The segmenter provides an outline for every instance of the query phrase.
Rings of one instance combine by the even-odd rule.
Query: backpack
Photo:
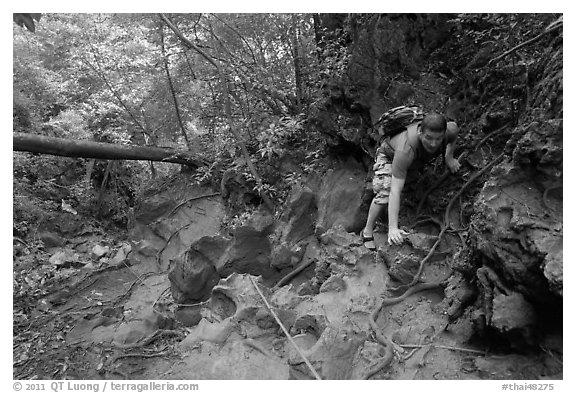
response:
[[[378,131],[381,139],[390,138],[406,130],[407,127],[411,124],[423,120],[425,114],[422,107],[416,106],[400,106],[391,109],[383,113],[378,120],[374,124],[374,129]]]

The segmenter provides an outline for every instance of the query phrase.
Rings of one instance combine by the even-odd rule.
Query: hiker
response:
[[[447,122],[443,115],[436,113],[430,113],[424,117],[422,121],[408,125],[406,130],[384,140],[376,152],[376,160],[374,167],[373,188],[375,195],[371,203],[366,224],[361,233],[363,243],[369,250],[376,250],[373,235],[374,224],[386,205],[388,205],[388,244],[400,245],[408,233],[398,228],[398,221],[402,191],[406,180],[408,170],[420,169],[428,162],[443,152],[447,168],[453,173],[459,170],[461,164],[453,157],[458,131],[456,122]]]

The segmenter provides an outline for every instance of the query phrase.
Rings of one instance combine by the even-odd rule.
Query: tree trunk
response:
[[[176,150],[168,148],[135,146],[133,145],[123,145],[80,140],[76,140],[21,133],[13,133],[13,150],[54,155],[59,156],[119,160],[143,160],[167,162],[186,165],[194,169],[206,165],[201,159],[190,156],[189,152]]]
[[[246,161],[248,167],[251,173],[254,177],[257,185],[259,194],[270,212],[274,212],[274,205],[272,201],[268,196],[263,189],[263,183],[261,178],[252,161],[245,144],[234,126],[231,111],[230,94],[227,82],[219,64],[214,59],[185,37],[182,33],[164,14],[159,14],[161,18],[171,29],[185,46],[190,49],[194,49],[198,53],[211,64],[215,67],[219,76],[224,100],[224,107],[226,116],[228,120],[230,130],[237,142]]]
[[[166,74],[169,87],[173,100],[176,114],[180,129],[186,144],[189,150],[191,149],[191,144],[187,135],[183,122],[179,106],[175,89],[173,83],[169,68],[169,63],[167,55],[165,48],[164,37],[164,24],[161,23],[159,27],[160,33],[161,52],[162,54],[163,63]]]
[[[297,17],[296,15],[292,15],[292,29],[291,34],[293,62],[294,68],[295,79],[296,101],[297,110],[300,111],[302,110],[303,97],[302,90],[302,77],[300,52],[298,24]]]

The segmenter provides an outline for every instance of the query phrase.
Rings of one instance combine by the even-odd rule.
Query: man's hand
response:
[[[405,235],[409,235],[409,233],[403,230],[399,229],[389,229],[388,234],[388,243],[391,244],[398,245],[402,244]]]
[[[455,173],[456,172],[460,169],[461,165],[459,161],[457,159],[453,158],[446,158],[446,165],[451,172],[451,173]]]

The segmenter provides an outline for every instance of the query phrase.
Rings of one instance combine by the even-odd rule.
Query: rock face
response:
[[[490,299],[492,311],[500,313],[499,317],[486,315],[489,326],[500,331],[508,331],[512,329],[528,330],[538,321],[544,325],[558,319],[561,314],[563,287],[563,204],[562,189],[563,167],[562,76],[562,54],[561,41],[556,40],[542,57],[536,68],[534,94],[531,98],[529,109],[514,132],[506,147],[511,157],[493,169],[491,175],[476,200],[470,234],[472,249],[477,264],[470,269],[489,269],[492,273],[485,276],[479,289],[483,299]],[[487,293],[502,286],[507,288],[504,295]]]
[[[430,53],[445,42],[450,36],[449,27],[446,21],[454,17],[447,14],[354,14],[345,15],[327,14],[321,16],[321,28],[326,28],[325,34],[329,36],[338,29],[350,33],[343,39],[345,48],[334,48],[334,51],[341,50],[343,56],[349,59],[348,67],[340,78],[334,77],[326,81],[326,92],[328,97],[324,103],[317,106],[313,114],[313,122],[328,138],[328,143],[349,150],[359,146],[372,154],[375,149],[374,142],[370,140],[370,125],[374,123],[385,110],[408,102],[418,94],[413,87],[413,81],[419,79],[422,64],[429,59]],[[442,104],[443,99],[438,99],[439,91],[430,93],[429,101],[438,106]],[[432,106],[429,110],[438,109]]]

